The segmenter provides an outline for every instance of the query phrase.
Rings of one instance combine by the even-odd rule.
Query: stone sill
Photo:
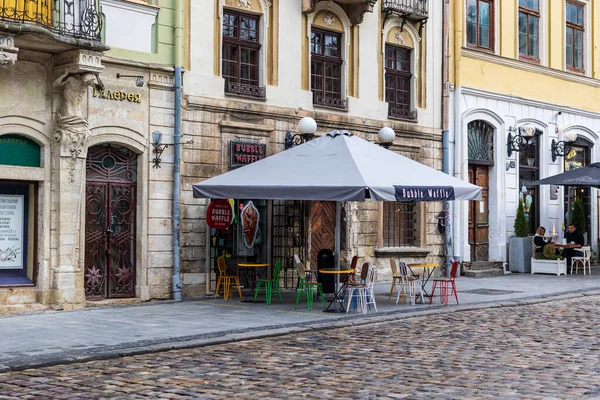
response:
[[[383,258],[388,257],[400,256],[409,257],[421,257],[426,258],[432,250],[423,248],[416,247],[384,247],[380,248],[375,248],[375,256]]]

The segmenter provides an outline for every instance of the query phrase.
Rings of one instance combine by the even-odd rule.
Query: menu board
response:
[[[24,195],[10,195],[2,194],[0,197],[0,269],[10,269],[23,268],[22,250],[23,246],[24,200]]]

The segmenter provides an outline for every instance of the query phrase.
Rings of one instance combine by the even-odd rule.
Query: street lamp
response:
[[[535,127],[530,125],[526,125],[521,127],[516,130],[518,132],[514,137],[512,134],[513,131],[509,131],[507,143],[507,154],[509,158],[513,152],[519,152],[525,149],[529,143],[529,140],[534,136],[536,131]]]
[[[303,117],[298,124],[298,130],[300,133],[296,134],[292,134],[290,131],[286,132],[285,141],[285,149],[288,149],[304,143],[311,140],[315,138],[315,133],[317,130],[317,123],[313,118],[309,117]]]
[[[570,148],[570,144],[576,141],[578,136],[576,132],[572,131],[564,134],[565,141],[558,141],[552,140],[551,145],[552,161],[554,162],[558,156],[564,157],[569,152]]]
[[[378,135],[379,142],[377,144],[387,149],[392,145],[395,139],[395,132],[392,128],[388,127],[384,127],[379,130]]]
[[[165,148],[169,146],[166,144],[162,144],[162,138],[163,134],[159,131],[154,131],[152,134],[152,140],[153,152],[155,156],[153,160],[154,168],[161,168],[160,164],[161,162],[161,156]]]

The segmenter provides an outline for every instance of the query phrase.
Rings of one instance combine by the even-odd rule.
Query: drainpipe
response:
[[[461,51],[463,39],[463,26],[462,3],[455,0],[454,5],[454,80],[455,87],[454,94],[454,147],[455,151],[454,158],[454,176],[461,180],[462,162],[462,139],[461,102]],[[454,204],[453,222],[455,221],[453,228],[454,242],[453,240],[454,250],[454,260],[461,262],[461,257],[463,246],[461,239],[462,220],[461,218],[462,204]]]
[[[450,174],[450,153],[449,149],[450,137],[449,124],[450,92],[449,69],[450,55],[449,51],[450,47],[449,36],[449,0],[444,0],[443,5],[443,49],[442,72],[442,140],[443,173]],[[445,246],[445,267],[446,275],[449,276],[453,259],[452,248],[452,237],[450,211],[450,202],[446,200],[443,205]]]
[[[172,207],[173,217],[173,264],[172,291],[173,300],[178,301],[182,300],[181,290],[182,284],[180,274],[180,190],[181,175],[180,173],[181,157],[181,125],[182,103],[182,75],[183,53],[183,16],[184,0],[176,0],[175,9],[175,25],[174,29],[175,43],[174,57],[175,75],[174,135],[174,161],[173,184],[173,203]]]

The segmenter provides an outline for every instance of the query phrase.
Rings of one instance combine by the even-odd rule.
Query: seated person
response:
[[[579,231],[577,231],[574,225],[570,224],[568,227],[568,231],[565,237],[568,244],[574,243],[580,246],[580,247],[584,245],[584,239],[583,234]],[[571,261],[571,257],[578,257],[583,256],[583,252],[575,249],[567,249],[567,264],[570,265]]]
[[[552,242],[551,238],[545,238],[544,236],[546,231],[544,227],[541,226],[537,228],[536,233],[534,237],[534,243],[536,246],[535,252],[538,253],[542,253],[543,251],[544,246],[548,244],[552,244]]]

